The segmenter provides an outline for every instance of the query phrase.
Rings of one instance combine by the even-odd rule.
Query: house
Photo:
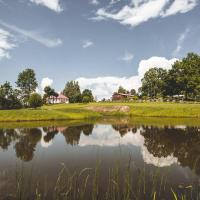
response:
[[[113,93],[112,97],[112,101],[118,101],[129,100],[133,99],[134,95],[132,95],[128,93],[120,93],[114,92],[116,93]]]
[[[63,95],[64,94],[60,94],[56,97],[57,96],[51,96],[48,98],[47,99],[47,103],[52,104],[60,104],[69,103],[69,98]]]

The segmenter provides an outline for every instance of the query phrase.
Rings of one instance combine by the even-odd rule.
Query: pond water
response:
[[[29,128],[16,128],[14,129],[0,128],[0,199],[110,199],[172,199],[176,196],[180,198],[191,199],[200,199],[200,126],[187,126],[183,125],[163,126],[141,125],[136,125],[129,123],[118,123],[116,119],[115,123],[110,124],[106,123],[83,123],[76,125],[69,125]]]

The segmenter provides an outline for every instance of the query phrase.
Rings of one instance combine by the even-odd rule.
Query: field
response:
[[[9,110],[0,110],[0,122],[8,122],[29,121],[37,121],[60,120],[73,120],[94,119],[109,116],[120,116],[143,117],[161,117],[184,118],[200,118],[200,104],[180,103],[147,103],[101,103],[79,104],[68,104],[52,105],[44,106],[40,108],[36,109],[31,109]],[[124,106],[129,107],[129,111],[123,112],[115,111],[115,107],[125,107]],[[111,112],[103,111],[106,109],[113,108]],[[98,110],[98,111],[87,108],[102,108]]]

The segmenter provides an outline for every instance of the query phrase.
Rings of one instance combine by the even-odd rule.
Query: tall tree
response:
[[[190,52],[187,56],[180,61],[178,61],[173,65],[171,71],[170,69],[167,78],[167,86],[166,93],[171,96],[174,95],[184,95],[186,99],[194,99],[199,96],[200,96],[200,56],[196,54]]]
[[[36,77],[35,73],[33,69],[25,69],[25,70],[20,73],[19,72],[18,78],[16,84],[19,89],[20,89],[21,93],[21,97],[23,101],[24,104],[26,105],[28,101],[31,94],[31,93],[35,92],[36,88],[38,85],[36,78]]]
[[[69,102],[72,103],[77,103],[82,101],[82,98],[80,88],[79,83],[75,81],[71,81],[67,82],[67,83],[63,91],[63,94],[69,98]]]
[[[167,75],[167,71],[161,68],[151,68],[150,70],[146,72],[143,79],[142,80],[142,86],[140,90],[143,96],[147,96],[152,98],[156,98],[158,96],[163,96],[165,87],[165,80]]]

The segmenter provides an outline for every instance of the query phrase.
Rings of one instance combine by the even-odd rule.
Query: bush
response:
[[[84,96],[82,100],[83,103],[89,103],[90,101],[90,97],[88,96]]]
[[[35,108],[40,107],[43,105],[43,101],[41,95],[40,95],[36,93],[35,93],[31,95],[29,99],[29,105],[31,108]]]

